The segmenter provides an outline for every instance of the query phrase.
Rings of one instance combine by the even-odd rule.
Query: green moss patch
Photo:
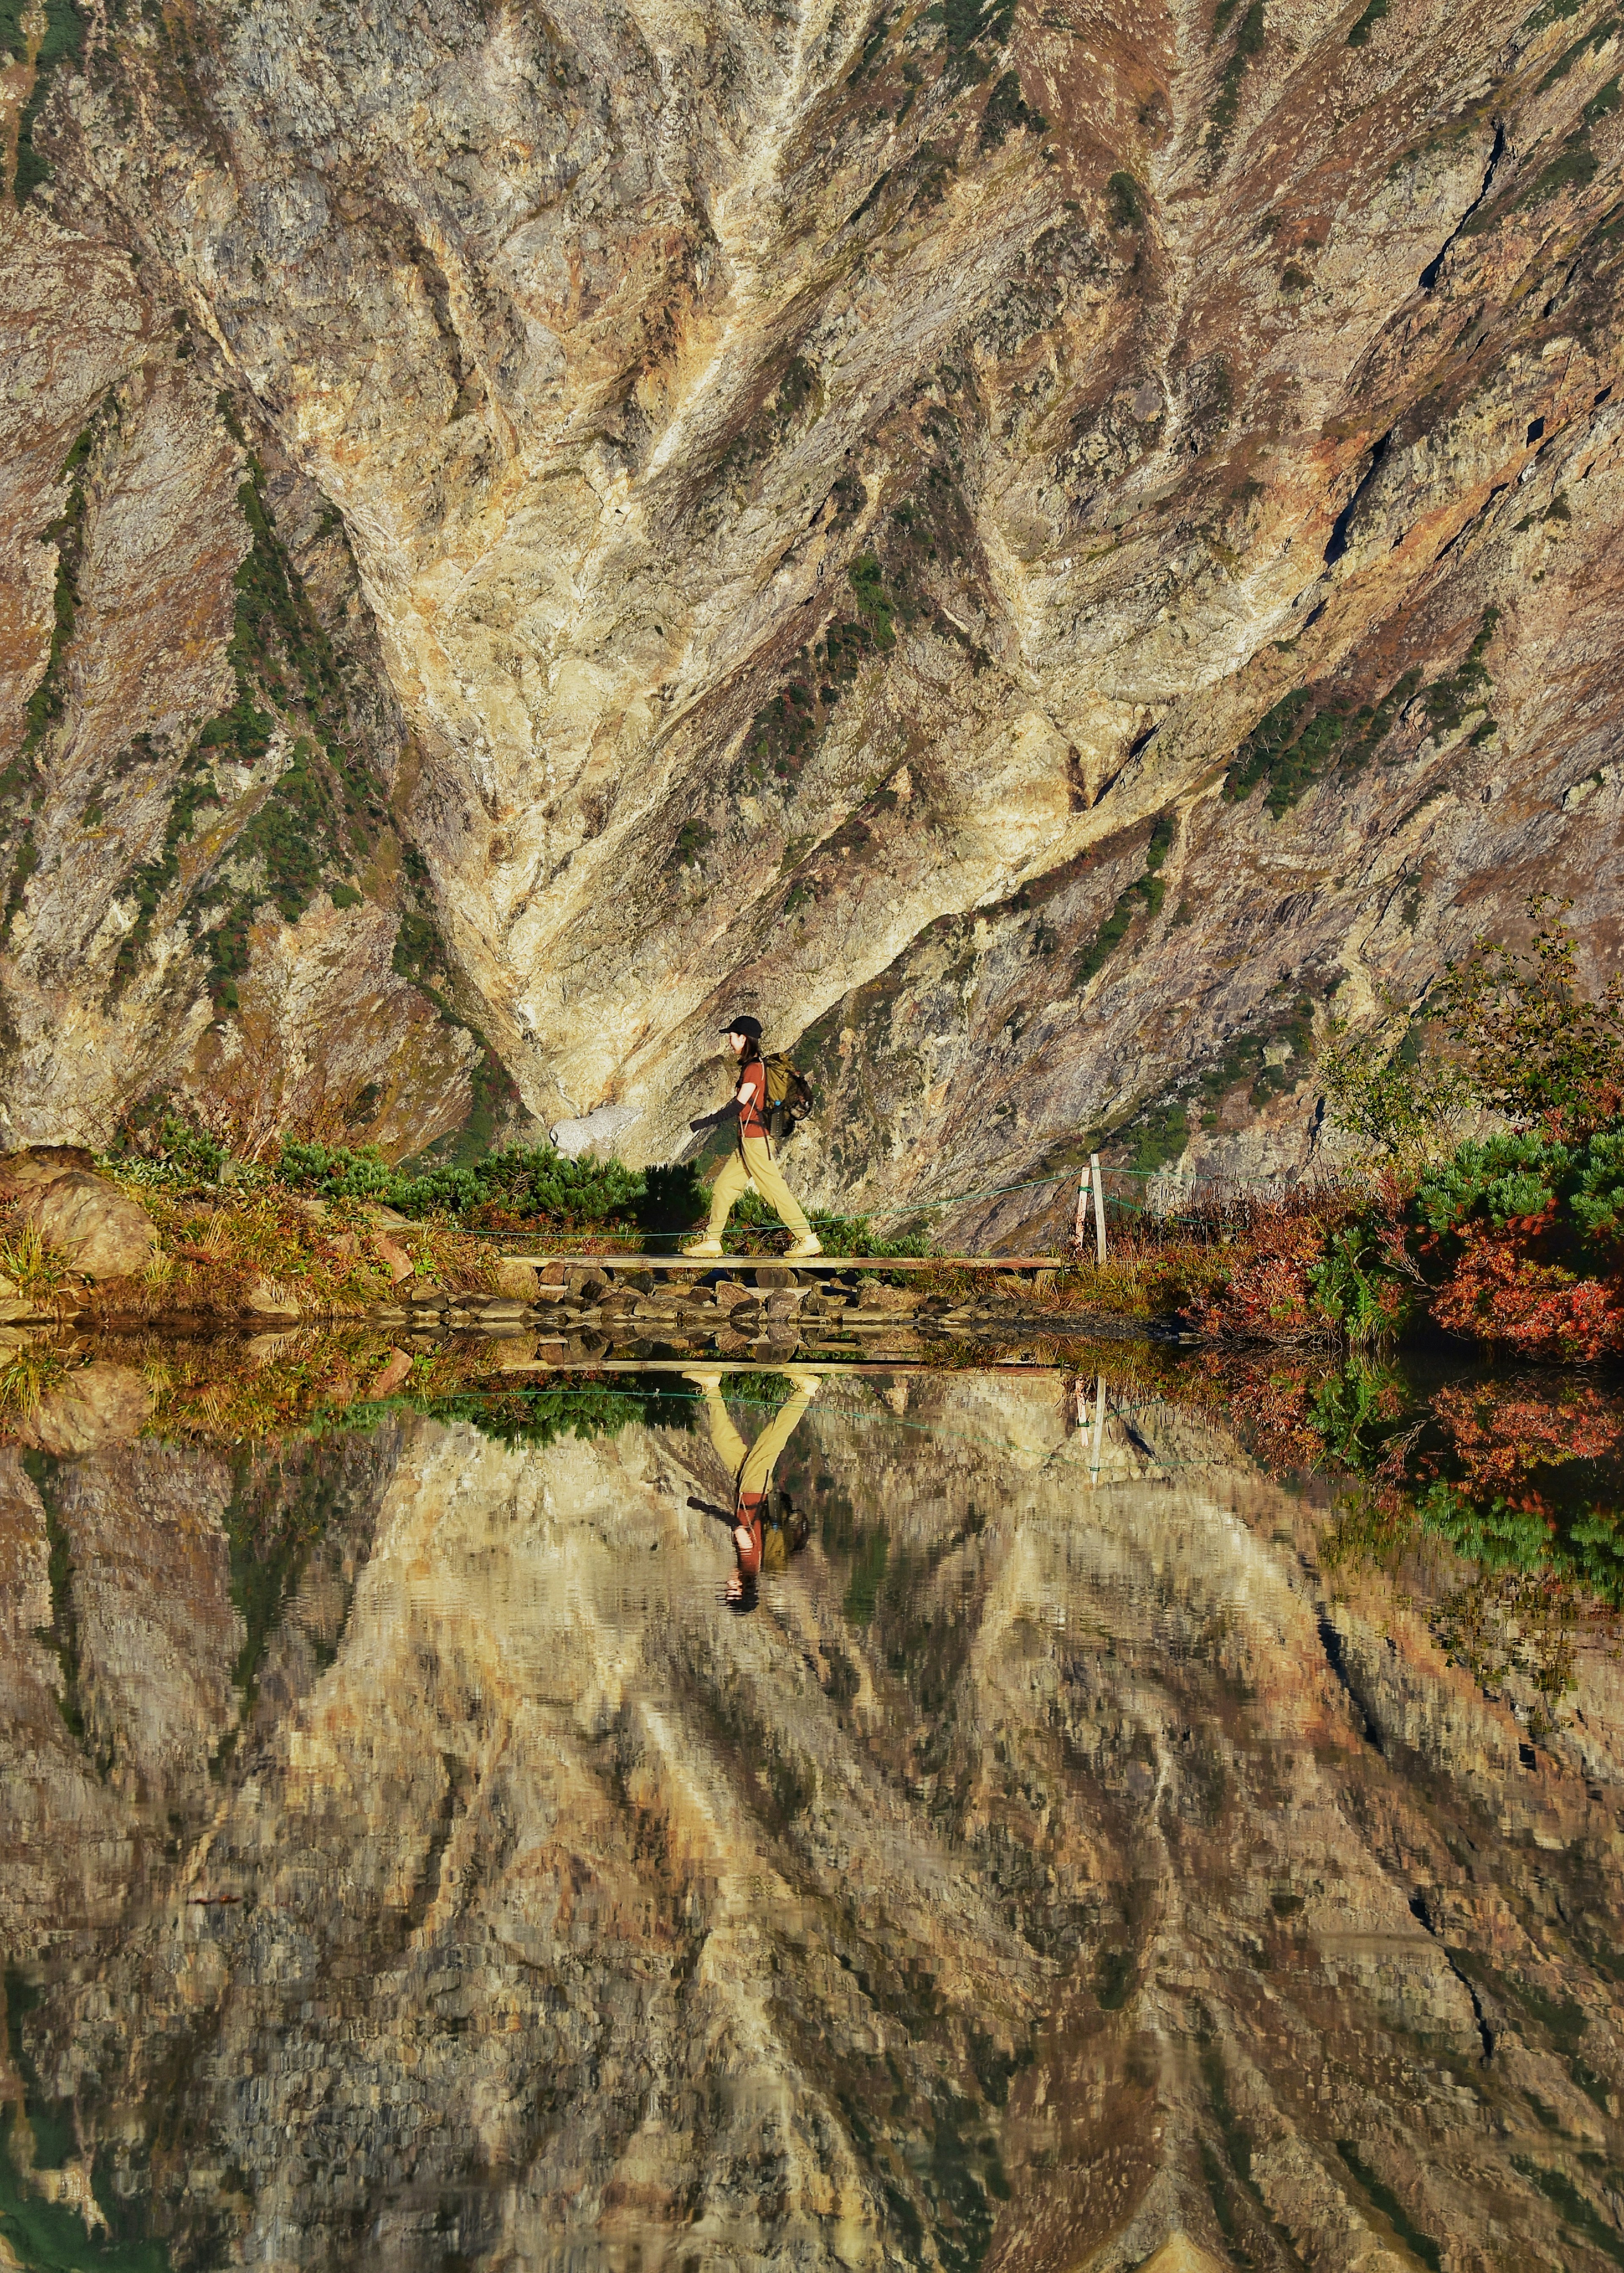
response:
[[[1263,0],[1251,0],[1240,21],[1233,50],[1222,71],[1210,116],[1208,144],[1216,147],[1228,135],[1237,117],[1245,74],[1252,60],[1263,51],[1265,38],[1265,18]],[[1220,0],[1220,12],[1227,22],[1228,12]],[[1215,19],[1215,33],[1222,27]]]
[[[36,754],[50,729],[64,716],[65,664],[80,602],[79,584],[88,514],[87,470],[106,422],[117,415],[106,400],[71,446],[57,477],[71,484],[63,511],[40,532],[39,542],[56,547],[51,637],[45,670],[26,704],[24,737],[17,756],[0,774],[0,827],[11,842],[11,861],[0,920],[0,944],[4,944],[39,857],[33,833],[33,816],[41,793]]]
[[[86,20],[74,0],[44,0],[46,26],[35,64],[35,79],[19,120],[16,170],[12,185],[16,203],[20,206],[36,187],[51,177],[49,161],[34,147],[34,132],[58,64],[78,61],[83,46]],[[0,44],[19,57],[26,51],[21,25],[24,0],[6,0],[0,14]]]
[[[979,132],[979,143],[983,149],[999,146],[1011,131],[1019,128],[1040,135],[1048,128],[1048,119],[1024,101],[1019,72],[1011,70],[1003,74],[995,83],[984,108]]]
[[[1176,833],[1176,821],[1170,813],[1157,817],[1147,844],[1144,872],[1119,895],[1113,909],[1089,945],[1079,952],[1074,968],[1075,983],[1084,986],[1097,973],[1125,935],[1136,914],[1142,908],[1152,919],[1161,912],[1166,888],[1159,874]]]
[[[1223,797],[1229,801],[1244,801],[1260,783],[1267,784],[1265,807],[1278,819],[1334,764],[1340,769],[1357,770],[1366,763],[1392,728],[1400,711],[1421,682],[1418,670],[1404,673],[1377,703],[1356,707],[1329,687],[1311,686],[1295,689],[1268,711],[1237,753],[1223,783]]]

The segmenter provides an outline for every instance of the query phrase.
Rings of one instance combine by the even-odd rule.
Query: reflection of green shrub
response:
[[[542,1448],[569,1437],[587,1441],[613,1437],[630,1424],[687,1429],[693,1426],[693,1392],[681,1383],[634,1377],[628,1385],[507,1390],[489,1396],[467,1392],[430,1400],[421,1408],[440,1421],[470,1422],[483,1435],[507,1444]]]
[[[1551,1551],[1551,1527],[1542,1512],[1515,1506],[1498,1495],[1486,1503],[1468,1497],[1456,1485],[1440,1480],[1420,1497],[1416,1506],[1425,1531],[1443,1541],[1462,1557],[1481,1564],[1487,1572],[1530,1572],[1548,1562]]]

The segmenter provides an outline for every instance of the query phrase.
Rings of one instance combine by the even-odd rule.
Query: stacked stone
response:
[[[795,1356],[890,1357],[917,1354],[933,1341],[977,1339],[992,1331],[1006,1333],[1026,1323],[1048,1324],[1023,1282],[1006,1277],[971,1299],[960,1300],[853,1276],[853,1284],[831,1274],[797,1273],[787,1266],[765,1264],[703,1279],[661,1273],[634,1264],[532,1265],[504,1263],[501,1294],[485,1294],[419,1286],[380,1315],[383,1323],[410,1327],[419,1343],[437,1339],[448,1331],[476,1330],[523,1344],[515,1363],[620,1356],[677,1357],[704,1353],[772,1363]]]

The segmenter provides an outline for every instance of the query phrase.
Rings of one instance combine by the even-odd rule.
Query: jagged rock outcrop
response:
[[[611,1439],[506,1450],[466,1426],[413,1422],[239,1466],[234,1486],[211,1458],[143,1447],[5,1479],[6,1795],[0,1893],[15,1979],[38,1987],[5,2089],[71,2132],[108,2205],[169,2236],[176,2261],[339,2265],[904,2264],[1126,2273],[1177,2235],[1221,2265],[1387,2269],[1434,2254],[1455,2273],[1547,2261],[1600,2268],[1618,2248],[1620,1699],[1605,1647],[1579,1649],[1571,1719],[1538,1749],[1437,1651],[1417,1594],[1320,1571],[1320,1512],[1262,1479],[1220,1434],[1170,1407],[1122,1400],[1096,1441],[1053,1375],[830,1384],[786,1454],[784,1481],[814,1517],[813,1542],[748,1617],[722,1605],[726,1533],[689,1500],[715,1496],[718,1474],[703,1437],[630,1421]]]
[[[1571,894],[1591,953],[1616,945],[1618,683],[1620,33],[1596,5],[1154,9],[850,4],[647,16],[569,4],[539,16],[446,0],[427,15],[258,0],[192,23],[132,4],[109,10],[28,97],[25,204],[4,220],[12,387],[3,667],[16,690],[7,793],[6,1105],[14,1137],[104,1133],[125,1105],[167,1082],[220,1091],[237,1119],[351,1127],[398,1148],[455,1126],[556,1125],[618,1106],[628,1158],[668,1154],[713,1088],[712,1029],[740,1001],[804,1049],[826,1105],[803,1174],[819,1197],[885,1205],[1016,1181],[1116,1130],[1140,1160],[1290,1167],[1315,1141],[1308,1044],[1326,1015],[1415,1001],[1445,956],[1540,886]]]

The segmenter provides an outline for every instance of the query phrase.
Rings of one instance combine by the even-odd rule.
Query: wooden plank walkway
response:
[[[794,1272],[840,1273],[853,1271],[915,1272],[942,1268],[992,1272],[1051,1271],[1067,1267],[1071,1258],[1052,1255],[1038,1257],[969,1257],[938,1255],[925,1257],[844,1257],[830,1255],[794,1257],[769,1254],[727,1254],[718,1257],[674,1255],[528,1254],[504,1255],[499,1259],[540,1268],[560,1264],[574,1269],[643,1270],[710,1272],[735,1269],[783,1268]]]

